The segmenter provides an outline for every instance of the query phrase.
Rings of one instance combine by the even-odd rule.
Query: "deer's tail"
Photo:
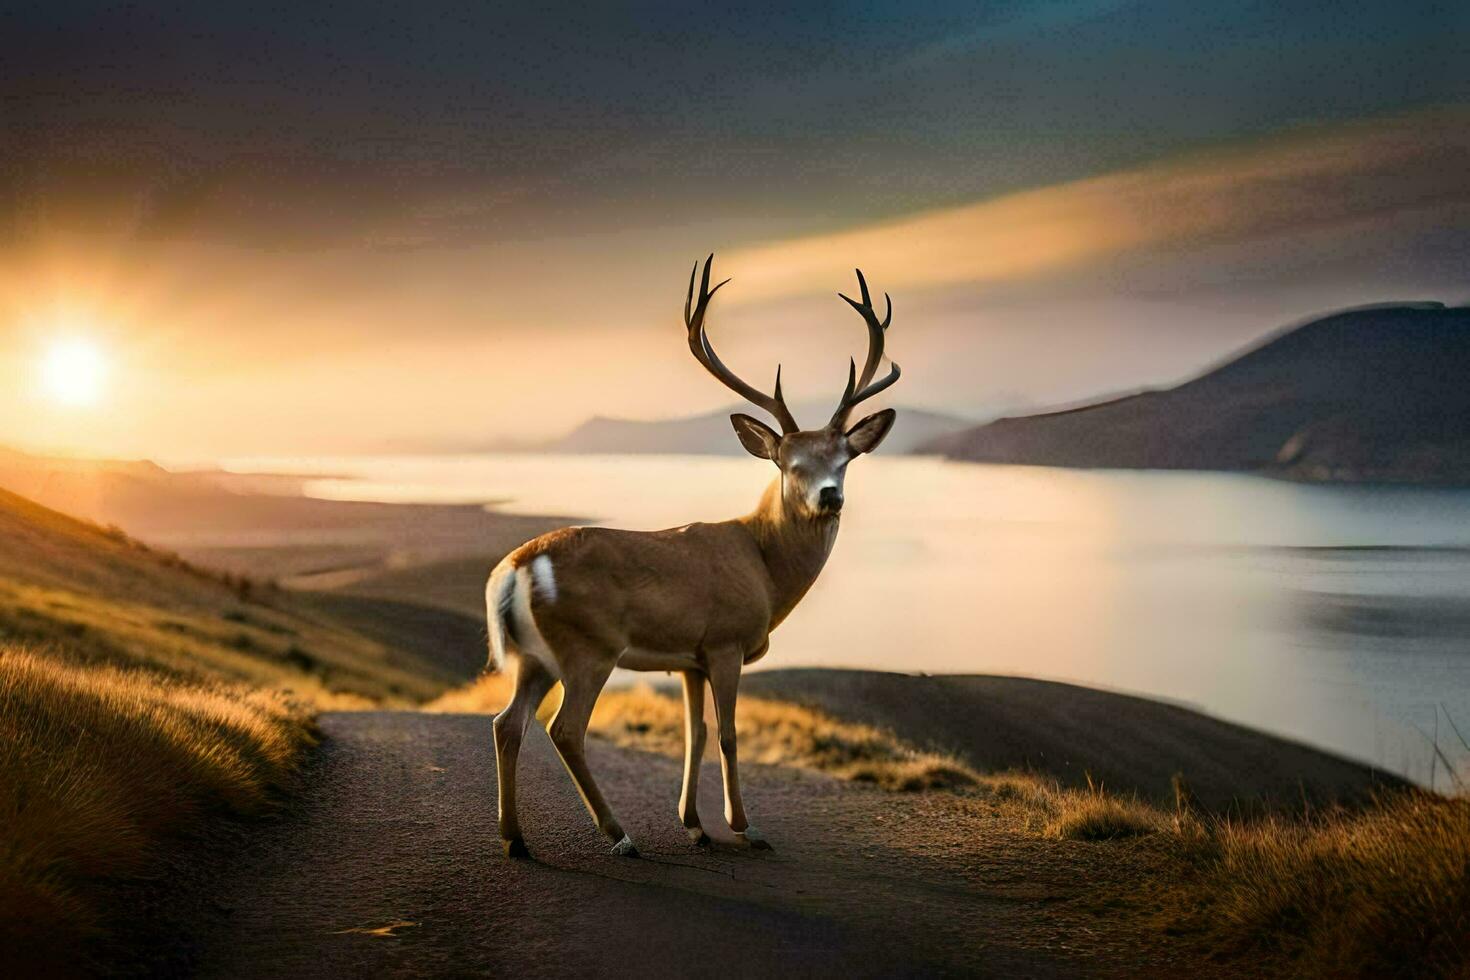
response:
[[[489,653],[486,672],[495,673],[504,669],[508,647],[517,645],[514,605],[518,570],[508,558],[497,565],[490,575],[486,589]]]

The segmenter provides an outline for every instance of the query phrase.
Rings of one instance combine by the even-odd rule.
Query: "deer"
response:
[[[585,754],[586,734],[595,704],[614,668],[681,674],[685,744],[679,818],[695,845],[709,845],[696,802],[708,730],[704,719],[707,685],[715,711],[727,823],[741,845],[769,851],[771,842],[747,821],[738,775],[735,709],[742,670],[768,653],[771,633],[792,613],[822,572],[836,539],[843,505],[845,469],[853,459],[876,450],[894,424],[896,413],[891,407],[847,425],[855,407],[895,384],[901,373],[896,363],[877,381],[893,304],[885,292],[886,314],[879,319],[861,270],[856,270],[861,300],[838,293],[867,324],[868,350],[861,372],[850,357],[847,385],[829,421],[818,429],[802,430],[783,399],[780,366],[771,395],[742,380],[719,359],[706,334],[705,319],[711,299],[729,278],[710,288],[712,252],[694,291],[700,262],[695,261],[683,309],[689,349],[698,363],[719,382],[773,418],[780,431],[745,413],[729,417],[737,437],[748,454],[774,463],[779,472],[751,513],[734,519],[648,532],[596,527],[567,527],[544,534],[514,549],[494,567],[486,584],[490,672],[513,670],[513,696],[493,721],[500,836],[507,857],[529,857],[516,810],[516,768],[523,737],[542,700],[559,681],[563,699],[546,730],[597,828],[611,841],[613,854],[636,858],[639,852],[596,784]]]

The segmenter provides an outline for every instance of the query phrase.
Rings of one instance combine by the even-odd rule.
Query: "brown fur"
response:
[[[782,506],[779,480],[769,485],[758,508],[747,517],[716,523],[697,523],[662,531],[640,532],[596,527],[561,528],[524,544],[508,558],[514,567],[526,567],[539,556],[550,558],[558,591],[554,602],[535,592],[532,603],[534,619],[554,651],[551,633],[573,631],[614,655],[629,648],[664,653],[693,653],[702,667],[708,650],[739,649],[743,655],[765,649],[769,633],[791,612],[819,576],[837,532],[839,516],[789,514]]]
[[[570,527],[541,536],[512,552],[492,574],[487,594],[493,660],[503,653],[515,672],[515,694],[494,724],[499,780],[501,833],[508,855],[525,854],[515,803],[515,769],[523,733],[541,700],[558,680],[563,684],[563,701],[548,729],[554,744],[599,829],[616,842],[615,853],[637,854],[596,784],[585,759],[585,734],[596,700],[614,667],[682,672],[685,687],[686,757],[680,816],[693,839],[705,839],[694,801],[706,735],[703,716],[707,683],[715,705],[728,823],[753,846],[768,846],[746,820],[739,789],[734,709],[742,667],[766,654],[770,634],[794,609],[818,577],[836,539],[847,463],[879,445],[895,421],[893,409],[878,412],[843,431],[852,407],[898,380],[897,365],[881,383],[870,384],[880,360],[888,317],[879,322],[860,272],[862,303],[845,298],[867,321],[871,348],[860,380],[852,362],[847,389],[830,423],[819,430],[800,431],[781,397],[779,371],[774,395],[767,396],[739,380],[715,357],[702,328],[710,290],[710,257],[695,301],[693,273],[685,313],[692,353],[717,379],[773,414],[781,422],[782,434],[748,415],[730,417],[739,440],[752,455],[773,461],[782,475],[766,490],[756,510],[742,518],[652,532]],[[548,560],[555,589],[536,581],[537,560]]]
[[[752,513],[737,519],[650,532],[589,527],[560,529],[528,542],[504,559],[513,569],[533,569],[537,558],[548,558],[555,583],[554,595],[531,589],[530,616],[555,670],[519,649],[509,659],[516,669],[516,694],[494,724],[500,779],[501,832],[508,854],[524,854],[516,810],[514,775],[521,737],[538,704],[558,678],[565,688],[562,704],[548,731],[598,827],[626,853],[633,850],[590,772],[584,754],[585,732],[597,697],[614,667],[682,672],[685,686],[687,745],[680,818],[694,839],[704,837],[696,805],[699,760],[705,743],[704,704],[706,683],[714,696],[729,825],[756,846],[769,846],[747,824],[739,789],[734,710],[741,668],[766,654],[770,634],[805,596],[825,565],[838,531],[842,474],[857,448],[874,448],[892,423],[891,411],[867,418],[847,434],[825,430],[766,436],[747,421],[782,472]],[[815,502],[823,484],[837,489],[838,509],[824,509]]]

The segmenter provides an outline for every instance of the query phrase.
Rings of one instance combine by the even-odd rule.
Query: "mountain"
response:
[[[594,417],[564,436],[538,446],[539,452],[577,454],[690,454],[739,456],[744,452],[734,434],[728,417],[735,412],[755,412],[747,406],[734,406],[714,412],[672,420],[642,421]],[[967,419],[899,406],[897,422],[878,452],[890,455],[909,453],[922,444],[963,429],[971,424]],[[809,420],[826,417],[821,406],[804,406],[805,411],[797,409],[798,418]]]
[[[931,440],[922,450],[966,461],[1084,467],[1259,471],[1313,481],[1470,484],[1470,308],[1431,303],[1401,303],[1343,310],[1289,329],[1196,378],[1169,389],[1150,390],[1073,409],[1000,420]]]

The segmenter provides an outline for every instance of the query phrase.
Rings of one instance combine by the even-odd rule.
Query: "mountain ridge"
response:
[[[595,416],[585,421],[564,436],[542,443],[527,451],[580,454],[681,454],[739,456],[744,452],[731,429],[729,418],[732,413],[752,411],[749,406],[732,405],[715,411],[668,420],[640,420]],[[948,414],[895,405],[899,418],[879,451],[889,455],[909,453],[922,444],[971,425],[972,421]],[[805,418],[816,418],[823,415],[821,406],[798,406],[797,416]]]
[[[1318,482],[1470,484],[1470,321],[1470,307],[1427,302],[1399,302],[1342,309],[1290,326],[1173,387],[1149,389],[1032,415],[1006,418],[928,441],[918,450],[964,461],[1104,468],[1254,471]]]

